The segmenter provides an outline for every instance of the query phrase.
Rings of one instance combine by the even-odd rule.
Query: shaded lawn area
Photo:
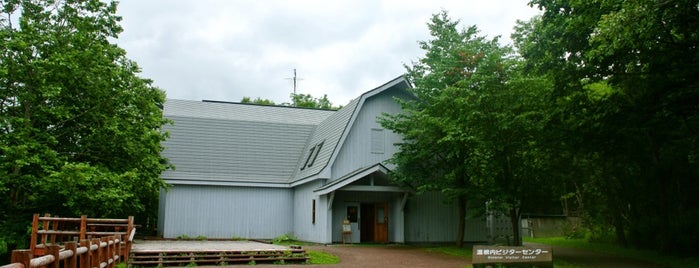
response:
[[[590,242],[584,239],[570,239],[563,237],[539,238],[531,238],[525,237],[523,241],[528,242],[544,244],[555,246],[573,248],[607,253],[627,258],[645,261],[673,267],[699,267],[699,260],[695,257],[682,258],[680,257],[665,255],[659,253],[655,251],[634,249],[630,248],[625,248],[615,244],[606,243]]]

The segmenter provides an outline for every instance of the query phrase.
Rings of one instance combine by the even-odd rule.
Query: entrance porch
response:
[[[408,191],[392,184],[388,177],[388,169],[379,164],[365,169],[356,171],[326,185],[315,192],[320,195],[328,195],[332,238],[332,243],[342,243],[342,224],[344,220],[349,220],[351,228],[351,243],[404,243],[404,209],[409,193]]]

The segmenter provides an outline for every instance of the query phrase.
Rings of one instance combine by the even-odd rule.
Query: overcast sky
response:
[[[462,26],[477,25],[483,35],[490,37],[501,35],[504,43],[511,43],[510,35],[517,19],[526,20],[539,12],[527,5],[528,0],[383,1],[361,0],[342,1],[266,0],[233,1],[215,0],[182,1],[164,0],[121,0],[118,13],[123,17],[122,25],[124,30],[117,42],[142,69],[141,77],[151,78],[156,86],[166,91],[168,98],[195,100],[239,101],[245,96],[271,99],[277,103],[289,102],[289,95],[293,90],[291,79],[296,68],[299,79],[296,92],[319,97],[326,93],[334,105],[344,105],[354,98],[404,73],[403,64],[408,64],[425,55],[416,42],[430,39],[426,24],[432,15],[446,9],[451,18],[460,20]]]

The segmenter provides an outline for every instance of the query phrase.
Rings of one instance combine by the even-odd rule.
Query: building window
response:
[[[306,161],[305,161],[299,170],[303,170],[307,167],[312,167],[314,163],[317,158],[324,143],[324,141],[323,141],[310,148]]]
[[[378,154],[383,154],[384,152],[385,135],[383,129],[373,128],[371,130],[371,145],[370,143],[371,149],[371,153]]]
[[[300,170],[304,170],[308,164],[310,160],[314,154],[316,148],[315,146],[310,149],[310,150],[307,158],[303,165],[301,166]]]
[[[312,224],[315,224],[316,220],[316,201],[314,198],[312,201]]]
[[[322,147],[324,143],[324,141],[316,145],[315,150],[316,151],[313,157],[309,163],[308,163],[307,167],[311,167],[315,161],[319,154]]]

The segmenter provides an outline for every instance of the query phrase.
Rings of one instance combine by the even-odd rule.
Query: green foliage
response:
[[[297,240],[297,239],[292,233],[288,233],[274,238],[273,241],[274,244],[286,243]]]
[[[295,94],[291,94],[292,105],[296,107],[314,108],[323,109],[339,109],[339,107],[333,107],[332,104],[327,97],[327,94],[325,94],[320,98],[315,98],[309,94]]]
[[[555,95],[550,130],[558,144],[559,156],[556,164],[566,168],[556,175],[567,181],[568,191],[575,194],[578,209],[593,236],[603,237],[611,228],[619,243],[678,253],[693,254],[689,249],[699,247],[697,240],[687,238],[699,236],[699,211],[694,204],[699,203],[699,198],[695,193],[699,188],[699,165],[696,160],[699,146],[699,69],[695,66],[699,58],[699,12],[697,0],[670,1],[666,2],[609,0],[603,1],[542,1],[531,1],[543,11],[542,16],[519,24],[513,37],[520,52],[526,60],[528,70],[550,77],[554,81]]]
[[[591,242],[585,239],[572,239],[561,237],[550,237],[548,238],[526,238],[525,240],[528,242],[580,249],[600,252],[612,254],[618,256],[645,261],[658,264],[658,265],[672,267],[699,267],[699,260],[694,256],[687,258],[681,258],[652,251],[620,247],[618,244],[605,242]]]
[[[284,106],[288,106],[308,108],[322,109],[331,110],[339,110],[343,106],[333,106],[329,100],[326,93],[320,98],[315,98],[309,94],[292,94],[290,95],[291,103],[283,103],[279,105]],[[249,97],[243,97],[240,102],[242,103],[246,103],[264,105],[276,105],[274,102],[268,99],[263,99],[259,97],[253,100]]]
[[[264,105],[274,105],[276,104],[272,101],[268,99],[263,99],[259,97],[258,97],[255,99],[254,100],[249,97],[243,97],[240,102],[242,103],[246,103]]]
[[[393,177],[397,182],[412,188],[419,193],[427,191],[440,191],[448,198],[457,202],[463,220],[466,200],[476,205],[491,201],[509,214],[516,224],[523,207],[545,200],[551,200],[550,184],[544,180],[548,177],[540,172],[546,168],[546,158],[547,154],[541,134],[548,119],[546,100],[551,84],[545,79],[523,75],[519,60],[511,48],[500,46],[497,38],[489,39],[479,35],[476,26],[461,30],[457,29],[458,22],[448,18],[446,11],[434,16],[428,26],[434,39],[420,42],[420,47],[426,51],[425,57],[407,67],[408,78],[414,85],[412,91],[417,99],[401,102],[403,113],[395,115],[386,115],[379,121],[383,126],[401,135],[404,142],[390,161],[398,166]],[[462,237],[456,237],[459,244]]]
[[[162,107],[165,97],[164,92],[152,86],[150,80],[138,77],[139,67],[125,56],[126,52],[109,41],[117,38],[122,29],[118,24],[121,18],[116,15],[116,3],[93,0],[39,1],[2,1],[3,18],[0,23],[0,131],[0,193],[7,198],[0,199],[0,239],[8,249],[26,246],[26,229],[33,213],[48,213],[64,216],[77,216],[84,213],[92,217],[125,217],[133,214],[141,224],[155,221],[158,192],[165,185],[159,176],[168,166],[160,154],[163,148],[160,144],[167,136],[161,129],[167,121],[162,118]]]

